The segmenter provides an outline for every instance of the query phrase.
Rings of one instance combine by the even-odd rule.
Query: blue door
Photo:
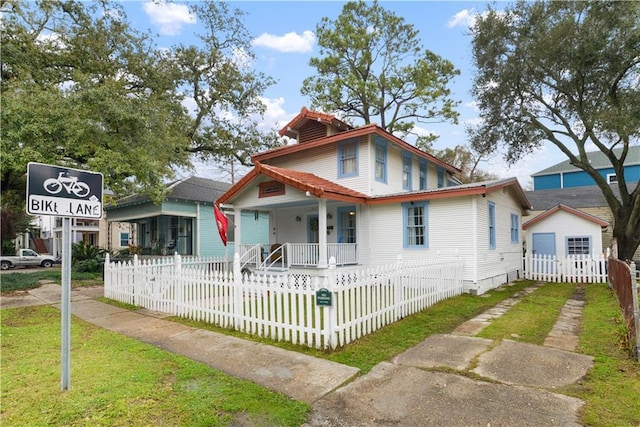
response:
[[[532,237],[532,251],[534,255],[547,255],[552,256],[556,255],[555,238],[555,233],[534,233]]]
[[[532,272],[547,274],[554,274],[556,271],[556,267],[555,262],[550,259],[556,255],[555,233],[534,233],[532,236],[532,252],[535,257],[545,256],[545,259],[538,259],[533,262],[531,266]]]

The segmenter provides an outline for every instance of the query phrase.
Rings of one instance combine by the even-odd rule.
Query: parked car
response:
[[[47,254],[41,255],[30,249],[20,249],[17,255],[13,256],[0,256],[0,266],[2,270],[6,270],[10,268],[22,266],[24,267],[35,266],[45,267],[49,268],[56,264],[57,262],[55,257]]]

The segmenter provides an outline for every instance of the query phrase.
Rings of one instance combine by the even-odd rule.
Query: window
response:
[[[420,160],[419,165],[419,189],[422,190],[426,190],[427,188],[427,162],[423,160]]]
[[[445,172],[443,168],[438,167],[437,170],[437,187],[440,188],[444,187],[444,178]]]
[[[519,241],[519,216],[516,214],[511,214],[511,243],[518,243]]]
[[[407,203],[403,204],[404,242],[404,248],[428,248],[428,202],[422,203]]]
[[[567,255],[589,255],[591,252],[591,246],[590,237],[567,237]]]
[[[616,183],[618,182],[618,178],[616,174],[607,174],[607,182],[610,184]]]
[[[355,206],[348,207],[338,208],[338,243],[356,243],[356,215]]]
[[[358,147],[356,141],[349,142],[344,142],[338,145],[338,178],[353,176],[357,176],[358,172],[357,166],[358,162]]]
[[[387,147],[385,143],[380,142],[376,142],[375,147],[375,180],[386,183],[387,181]]]
[[[496,249],[496,210],[495,203],[489,202],[488,206],[489,238],[489,245],[490,249]]]
[[[129,242],[129,233],[127,232],[121,232],[120,235],[120,242],[119,246],[121,247],[125,247],[128,246]]]
[[[408,190],[412,190],[412,155],[408,153],[403,153],[402,158],[403,169],[402,170],[402,185],[403,189]]]

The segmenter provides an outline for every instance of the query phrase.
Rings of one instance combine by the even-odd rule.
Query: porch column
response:
[[[328,268],[327,249],[327,218],[326,199],[318,198],[318,215],[319,225],[318,229],[319,233],[319,251],[318,268]]]
[[[234,227],[234,253],[239,254],[241,242],[241,209],[234,207],[234,221],[233,219]]]

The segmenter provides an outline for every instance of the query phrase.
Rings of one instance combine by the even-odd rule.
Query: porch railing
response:
[[[238,249],[239,257],[240,255],[241,270],[247,267],[252,267],[259,268],[263,261],[262,256],[263,252],[263,248],[261,244],[241,244]]]
[[[287,269],[293,267],[317,267],[320,260],[320,245],[317,243],[286,243],[272,248],[273,250],[264,256],[263,262],[255,267],[259,270],[266,270],[276,268]],[[336,260],[336,265],[340,266],[347,265],[354,265],[358,264],[358,247],[356,243],[327,243],[327,262],[333,256]],[[250,265],[251,263],[244,260],[254,259],[246,255],[241,255],[242,265]]]

